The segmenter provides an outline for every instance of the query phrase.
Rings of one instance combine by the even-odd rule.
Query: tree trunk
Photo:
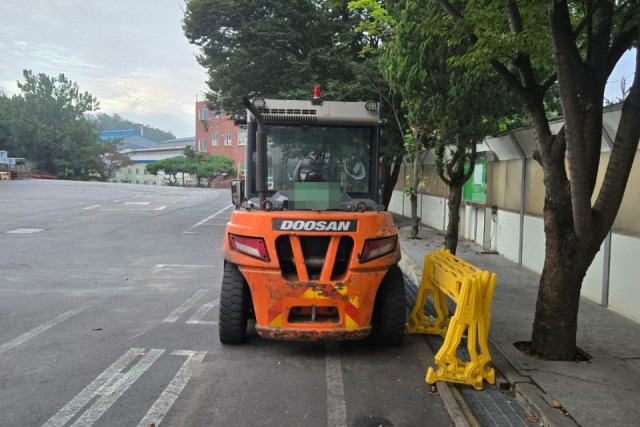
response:
[[[531,342],[531,349],[532,353],[546,360],[576,360],[576,343],[577,321],[581,284],[586,271],[578,271],[575,267],[575,258],[568,258],[556,259],[557,254],[547,248],[543,270],[540,282]],[[563,245],[559,241],[551,245]],[[556,285],[562,282],[562,286]]]
[[[410,239],[419,239],[418,235],[419,229],[420,219],[417,214],[417,194],[412,193],[410,196],[411,212],[411,232]]]
[[[576,360],[576,350],[577,320],[582,282],[591,263],[599,248],[599,244],[582,242],[577,238],[575,230],[571,196],[571,188],[564,169],[564,152],[560,151],[555,155],[546,158],[547,164],[544,173],[545,194],[544,213],[545,249],[545,259],[540,281],[531,341],[531,352],[546,360]],[[554,142],[564,146],[562,133]]]
[[[411,174],[409,178],[410,182],[411,190],[410,196],[411,212],[412,226],[410,239],[418,239],[419,226],[420,222],[420,218],[418,215],[418,199],[417,195],[420,178],[420,168],[419,143],[416,143],[416,147],[411,164]]]
[[[449,188],[448,207],[449,209],[447,230],[445,242],[445,248],[449,250],[452,254],[456,254],[458,239],[458,235],[460,216],[460,208],[462,197],[462,185],[451,185]]]
[[[393,162],[390,162],[386,167],[391,170],[387,172],[384,181],[382,181],[383,185],[383,191],[381,203],[387,208],[388,208],[394,190],[399,176],[400,171],[402,167],[402,156],[396,156]]]
[[[546,218],[552,216],[545,212],[546,248],[544,265],[540,281],[531,341],[531,349],[532,353],[544,359],[551,360],[562,360],[571,361],[576,360],[577,350],[576,338],[577,332],[577,323],[582,283],[587,271],[597,252],[597,248],[580,248],[572,236],[573,230],[548,229],[550,221]]]

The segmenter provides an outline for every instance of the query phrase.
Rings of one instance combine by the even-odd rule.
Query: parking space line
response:
[[[95,396],[108,382],[113,380],[113,377],[133,362],[144,349],[140,348],[131,348],[121,357],[101,374],[90,384],[43,425],[47,427],[60,426],[65,424]]]
[[[145,355],[142,348],[131,348],[124,355],[102,373],[90,384],[45,423],[43,427],[63,426],[71,419],[95,397],[100,396],[80,417],[73,425],[78,426],[90,426],[97,421],[140,376],[164,353],[164,349],[152,349]],[[122,371],[135,359],[139,359],[137,363],[123,375]]]
[[[206,289],[199,289],[195,294],[182,304],[168,316],[162,322],[169,323],[173,323],[185,312],[203,296],[209,291]]]
[[[101,301],[100,299],[87,302],[52,319],[16,338],[4,344],[0,345],[0,355],[8,351],[29,340],[39,334],[94,305]]]
[[[327,427],[346,427],[347,423],[344,390],[340,357],[339,348],[337,343],[328,343],[326,346],[326,372],[327,394]]]
[[[198,227],[202,225],[211,219],[215,217],[223,212],[229,208],[233,206],[233,204],[229,204],[215,213],[192,226],[186,231],[183,232],[183,234],[194,234],[193,230]]]
[[[219,304],[219,298],[209,303],[205,304],[192,315],[186,322],[188,324],[198,324],[213,325],[217,325],[219,321],[214,321],[202,320],[209,311],[214,307]]]
[[[187,358],[183,365],[141,421],[138,427],[147,427],[151,425],[159,426],[164,417],[186,385],[190,379],[194,370],[196,364],[202,363],[207,351],[197,351],[175,350],[170,355],[182,356],[186,356]]]
[[[103,211],[160,211],[166,208],[166,206],[163,206],[159,208],[152,208],[154,209],[148,208],[130,208],[132,209],[126,208],[103,208],[98,210]]]
[[[91,383],[44,424],[45,427],[61,426],[67,423],[80,410],[102,390],[104,386],[113,381],[115,375],[119,373],[138,357],[144,349],[142,348],[131,348],[115,362],[110,366]]]
[[[106,384],[97,390],[96,395],[101,397],[84,412],[73,425],[75,427],[88,427],[93,425],[129,388],[165,351],[164,349],[152,349],[145,355],[138,353],[140,357],[139,361],[128,371],[124,375],[120,372],[116,373],[112,378],[113,383],[108,386]]]

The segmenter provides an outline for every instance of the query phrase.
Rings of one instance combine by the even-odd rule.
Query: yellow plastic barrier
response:
[[[495,384],[495,370],[488,365],[491,360],[488,348],[488,336],[490,321],[490,307],[496,280],[496,274],[480,270],[453,255],[447,250],[443,249],[426,255],[421,283],[418,292],[415,306],[411,312],[407,332],[414,333],[438,334],[444,337],[444,343],[435,357],[437,371],[430,367],[425,378],[426,382],[432,384],[438,381],[447,381],[471,385],[478,390],[482,389],[484,379],[491,384]],[[465,332],[467,332],[467,346],[470,360],[464,361],[455,354]],[[424,311],[425,305],[431,294],[437,317],[425,316]],[[456,304],[455,314],[450,318],[446,300],[449,296]]]

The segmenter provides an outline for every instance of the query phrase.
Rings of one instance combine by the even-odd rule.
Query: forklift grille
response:
[[[276,250],[280,268],[281,269],[281,273],[285,278],[295,280],[297,279],[297,272],[291,244],[288,236],[283,235],[276,238]]]
[[[302,255],[304,259],[298,265],[304,264],[308,278],[312,281],[319,280],[327,257],[327,253],[332,236],[299,236]],[[282,276],[290,280],[299,280],[300,276],[296,263],[290,237],[286,235],[281,235],[276,240],[276,249]],[[347,271],[354,244],[353,239],[349,236],[340,236],[336,251],[335,261],[331,267],[331,281],[339,280]]]

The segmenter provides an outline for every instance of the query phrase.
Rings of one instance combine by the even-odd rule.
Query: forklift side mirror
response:
[[[233,180],[231,184],[231,196],[232,202],[236,207],[240,207],[242,203],[244,195],[245,187],[245,180]]]

